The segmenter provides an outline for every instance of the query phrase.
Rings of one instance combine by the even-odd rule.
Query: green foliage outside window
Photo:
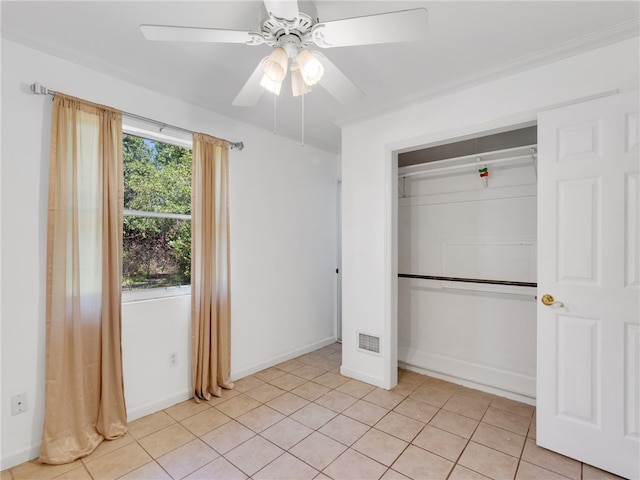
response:
[[[124,210],[170,214],[191,215],[191,150],[130,135],[124,135],[123,143],[124,193]],[[123,290],[184,285],[190,283],[191,221],[183,218],[161,218],[140,214],[135,216],[125,214],[123,222]]]

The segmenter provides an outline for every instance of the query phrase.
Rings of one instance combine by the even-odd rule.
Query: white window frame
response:
[[[173,145],[192,150],[193,147],[192,138],[187,134],[179,132],[169,134],[157,131],[157,126],[151,123],[136,119],[123,118],[123,134],[127,134],[143,138]],[[135,302],[189,295],[191,294],[191,284],[167,287],[163,287],[134,290],[122,290],[122,304]],[[122,212],[124,216],[139,216],[161,218],[172,218],[186,220],[190,220],[192,215],[156,212],[149,212],[126,209]]]

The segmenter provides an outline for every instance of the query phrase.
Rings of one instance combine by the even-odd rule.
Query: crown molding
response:
[[[635,37],[640,36],[640,19],[636,18],[590,34],[518,58],[453,80],[435,85],[406,96],[400,100],[379,105],[373,108],[340,118],[335,122],[340,128],[378,116],[390,113],[439,97],[516,74],[544,65]]]

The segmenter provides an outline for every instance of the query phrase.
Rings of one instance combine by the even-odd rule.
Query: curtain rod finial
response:
[[[45,95],[49,93],[48,89],[42,85],[36,82],[30,85],[30,87],[31,91],[35,94],[40,94]]]

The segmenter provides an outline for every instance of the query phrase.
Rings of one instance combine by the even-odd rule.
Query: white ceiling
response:
[[[425,7],[430,15],[426,41],[328,49],[322,52],[364,91],[365,97],[355,104],[341,105],[319,86],[305,97],[305,143],[338,153],[341,147],[340,124],[524,69],[638,35],[640,6],[639,1],[497,1],[343,1],[315,0],[320,22],[420,7]],[[2,1],[1,17],[3,37],[246,122],[273,130],[273,96],[265,93],[255,107],[233,107],[232,101],[258,63],[271,49],[267,46],[153,42],[143,39],[139,24],[162,24],[258,31],[261,1],[47,1],[23,1]],[[277,100],[277,134],[301,139],[301,98],[293,98],[286,84]],[[45,85],[55,91],[56,85]],[[24,79],[29,83],[39,79]]]

